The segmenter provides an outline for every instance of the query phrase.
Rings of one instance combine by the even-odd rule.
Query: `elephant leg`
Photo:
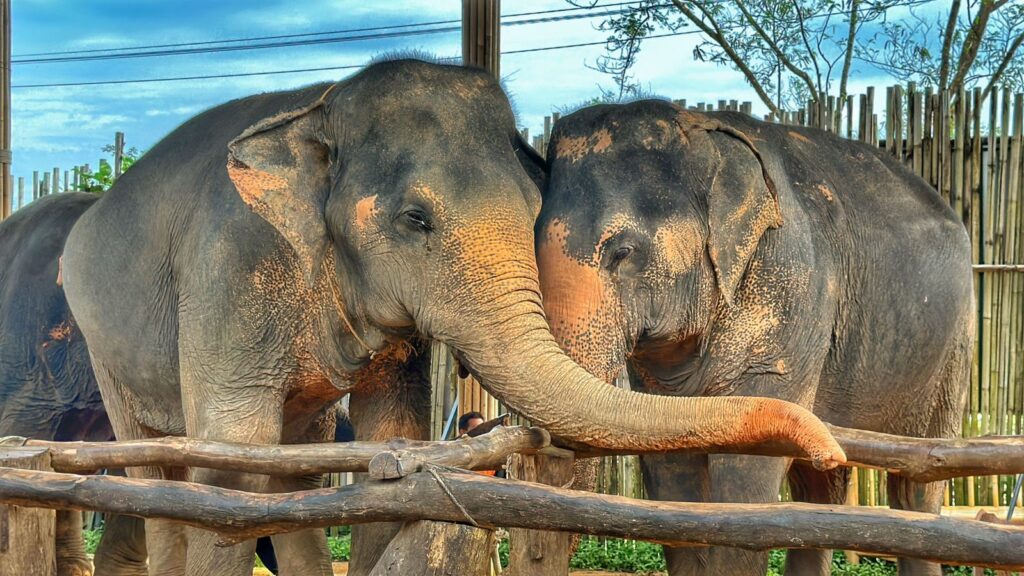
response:
[[[845,502],[849,478],[849,468],[843,467],[828,471],[822,472],[802,463],[795,463],[790,467],[789,480],[792,496],[795,501],[819,504],[841,504]],[[816,575],[827,576],[831,572],[832,550],[793,549],[788,551],[785,566],[785,575],[790,576]]]
[[[129,516],[109,514],[105,519],[103,535],[96,552],[95,559],[96,575],[101,576],[146,576],[148,572],[147,565],[147,550],[145,532],[145,520]]]
[[[56,511],[56,552],[57,572],[58,576],[87,576],[93,573],[92,565],[86,554],[82,532],[83,524],[81,511]]]
[[[271,536],[274,552],[278,565],[278,575],[283,576],[329,576],[333,575],[325,530],[321,528],[310,528]],[[271,478],[268,488],[270,492],[291,492],[301,490],[316,489],[322,487],[323,475],[311,475],[299,478]]]
[[[711,501],[725,503],[769,503],[778,501],[782,481],[790,464],[790,459],[773,457],[755,456],[709,455],[709,474],[711,485]],[[764,551],[753,551],[722,547],[711,547],[708,552],[708,569],[705,574],[720,576],[762,576],[768,571],[768,553]]]
[[[236,401],[223,398],[210,399],[210,407],[192,420],[188,411],[186,423],[190,425],[189,436],[218,441],[258,444],[278,444],[281,438],[281,404],[270,389],[263,388],[260,392],[249,392],[242,418]],[[223,576],[247,576],[253,573],[256,540],[249,540],[227,547],[216,546],[218,539],[216,533],[189,526],[186,530],[187,542],[186,575],[193,576],[216,574]],[[201,468],[190,469],[191,481],[202,484],[257,493],[267,492],[267,476]],[[221,388],[216,392],[226,392]],[[195,421],[195,429],[190,428]]]
[[[370,440],[383,441],[398,437],[421,440],[429,439],[430,417],[429,413],[430,397],[429,364],[428,354],[423,351],[403,362],[395,358],[377,358],[365,373],[358,374],[357,389],[351,393],[349,411],[357,440]],[[391,540],[402,526],[401,522],[361,524],[353,526],[351,556],[349,567],[349,576],[365,576],[369,574]],[[357,481],[366,481],[365,474],[356,474]]]
[[[708,501],[710,494],[708,470],[708,456],[704,454],[646,454],[640,456],[640,460],[644,485],[648,499],[663,501],[696,502]],[[694,547],[672,547],[667,546],[663,548],[670,576],[681,576],[702,574],[708,560],[706,548]]]
[[[890,508],[936,514],[941,513],[941,507],[945,482],[919,483],[904,479],[896,475],[889,475],[887,479],[887,489]],[[900,576],[940,576],[942,572],[940,564],[912,558],[898,558],[898,567]]]
[[[327,541],[326,532],[321,528],[313,528],[271,536],[273,549],[278,565],[278,575],[283,576],[329,576],[333,574]],[[335,427],[335,407],[331,405],[314,418],[312,425],[299,435],[290,434],[286,427],[283,443],[304,443],[329,442],[333,440]],[[324,475],[314,474],[301,477],[270,477],[268,484],[268,492],[290,492],[322,488]]]
[[[150,576],[183,576],[185,572],[185,542],[181,525],[162,520],[146,520],[144,529],[145,549],[148,554],[148,569]],[[163,435],[140,424],[126,404],[126,400],[129,396],[102,363],[92,357],[92,362],[105,407],[116,436],[119,440],[139,440],[159,437]],[[125,470],[130,478],[155,479],[184,479],[183,470],[164,470],[158,467],[132,467]],[[113,554],[111,574],[122,574],[145,573],[139,566],[137,554],[126,553],[120,556]],[[101,564],[107,557],[97,554],[97,576],[107,576],[106,568]],[[146,567],[146,560],[143,556],[141,566]],[[141,544],[136,544],[136,552]]]

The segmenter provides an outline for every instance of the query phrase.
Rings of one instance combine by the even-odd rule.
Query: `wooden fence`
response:
[[[821,105],[809,104],[805,109],[765,120],[819,127],[885,148],[933,185],[960,215],[971,236],[974,252],[978,321],[975,362],[971,373],[970,395],[963,422],[963,436],[1022,434],[1024,427],[1024,236],[1022,146],[1024,114],[1024,94],[996,90],[983,102],[980,88],[952,95],[910,85],[887,88],[883,99],[870,87],[865,94],[849,97],[841,112],[834,97],[821,99]],[[452,436],[456,416],[474,409],[490,420],[505,409],[470,378],[459,379],[454,358],[436,343],[431,358],[433,437]],[[968,477],[950,482],[945,504],[956,506],[998,505],[1007,503],[1013,477]],[[64,171],[55,169],[34,173],[31,183],[20,177],[15,188],[18,207],[41,195],[77,188],[80,170]],[[603,461],[600,482],[604,491],[633,496],[643,494],[634,457],[608,457]],[[854,474],[852,500],[868,506],[887,503],[885,472],[861,469]],[[751,103],[728,100],[690,105],[683,99],[676,102],[693,110],[732,110],[751,113]],[[558,113],[545,118],[543,129],[532,137],[526,128],[522,135],[543,154]]]

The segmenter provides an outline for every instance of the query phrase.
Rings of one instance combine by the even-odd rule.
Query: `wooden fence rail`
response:
[[[369,522],[434,520],[491,528],[504,527],[571,532],[638,539],[674,545],[720,545],[753,549],[790,548],[844,549],[873,554],[915,557],[944,563],[1024,570],[1024,528],[942,517],[921,513],[853,507],[803,504],[721,504],[653,502],[563,489],[527,482],[496,479],[430,464],[403,471],[396,480],[374,480],[354,485],[284,494],[257,494],[179,481],[145,480],[0,468],[0,503],[25,507],[91,510],[170,520],[218,532],[223,546],[260,536],[302,529]],[[458,449],[455,442],[421,446],[443,457],[446,448]],[[46,453],[47,447],[6,448],[6,452]],[[483,459],[492,460],[499,453],[493,449]]]
[[[446,442],[395,440],[388,442],[357,442],[292,445],[256,445],[221,442],[179,437],[111,442],[62,442],[29,440],[19,437],[0,438],[0,445],[49,450],[51,467],[58,472],[90,473],[100,469],[149,466],[172,467],[198,467],[282,476],[294,476],[340,472],[370,472],[371,477],[384,479],[398,477],[420,469],[425,462],[468,469],[493,469],[502,465],[511,454],[558,453],[561,449],[552,447],[548,433],[540,428],[498,426],[486,434]],[[847,465],[876,468],[921,481],[935,481],[976,474],[1024,474],[1024,437],[983,437],[967,439],[937,439],[905,437],[833,426],[828,427],[848,457]],[[729,452],[803,458],[802,450],[789,442],[731,446]],[[584,453],[581,458],[609,452]]]

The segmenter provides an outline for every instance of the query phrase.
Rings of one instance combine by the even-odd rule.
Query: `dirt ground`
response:
[[[575,576],[636,576],[631,574],[621,573],[600,572],[586,571],[572,571],[571,574]],[[347,563],[343,562],[336,562],[333,566],[335,576],[344,576],[348,574]],[[254,571],[254,576],[271,576],[270,572],[262,568],[256,568]]]

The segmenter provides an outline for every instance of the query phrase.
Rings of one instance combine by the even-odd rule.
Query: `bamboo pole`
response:
[[[11,147],[11,99],[10,95],[11,53],[11,0],[0,0],[0,222],[12,213],[13,190],[10,184],[12,156]]]

